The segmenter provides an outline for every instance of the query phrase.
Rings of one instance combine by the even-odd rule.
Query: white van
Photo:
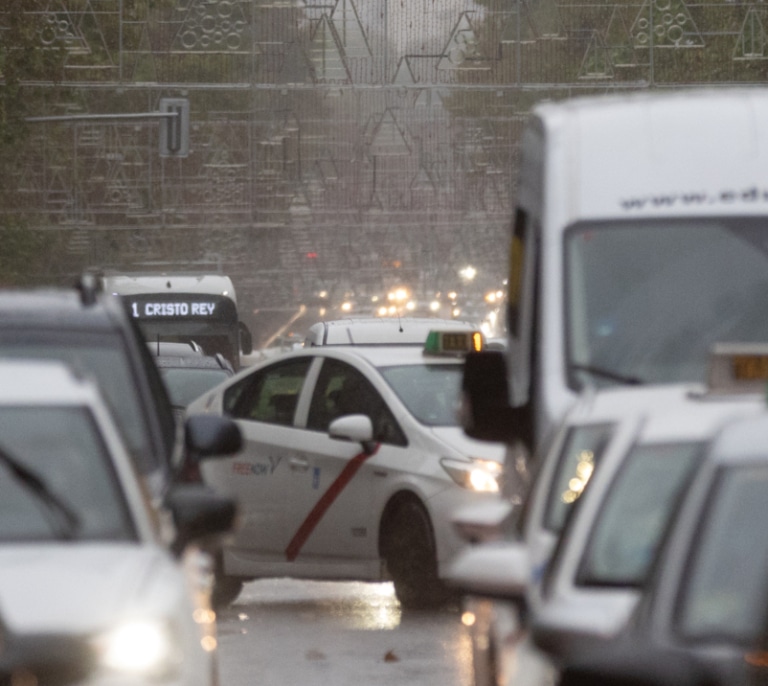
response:
[[[705,381],[709,353],[715,343],[768,341],[768,88],[725,88],[582,98],[536,106],[524,132],[517,202],[511,236],[507,352],[474,353],[467,359],[464,382],[466,402],[465,430],[473,437],[521,446],[528,457],[538,451],[580,391],[588,386]]]

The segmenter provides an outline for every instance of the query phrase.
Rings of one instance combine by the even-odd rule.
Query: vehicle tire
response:
[[[383,532],[383,541],[382,552],[395,587],[395,593],[403,608],[410,609],[420,609],[436,607],[446,602],[451,595],[445,585],[438,577],[436,551],[432,529],[428,514],[419,503],[410,500],[399,504],[391,515],[387,518]]]
[[[215,577],[211,600],[212,605],[215,610],[220,610],[225,608],[232,604],[238,597],[243,587],[243,582],[238,578],[222,576]]]
[[[222,559],[218,557],[215,564],[213,584],[211,595],[211,604],[214,610],[220,610],[229,606],[238,598],[243,586],[243,580],[237,577],[228,576],[224,573]]]

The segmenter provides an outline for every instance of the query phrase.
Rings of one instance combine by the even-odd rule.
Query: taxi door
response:
[[[241,523],[235,535],[232,547],[260,554],[281,554],[285,546],[285,523],[286,505],[291,487],[292,461],[296,455],[295,446],[297,429],[293,426],[295,411],[312,359],[306,356],[273,364],[247,376],[243,381],[228,388],[224,397],[224,411],[237,422],[243,436],[243,449],[234,460],[210,462],[214,469],[227,469],[226,492],[238,499],[241,515]],[[216,486],[214,479],[206,471],[206,480]]]
[[[342,565],[345,560],[376,562],[378,558],[377,541],[378,519],[375,504],[377,482],[383,482],[387,472],[382,467],[392,449],[403,450],[392,443],[406,443],[405,438],[383,400],[372,384],[358,369],[338,359],[325,357],[317,379],[307,415],[301,470],[294,472],[286,523],[289,539],[286,549],[286,559],[310,563],[314,560]],[[376,442],[373,454],[365,453],[362,444],[329,438],[328,426],[336,418],[350,414],[367,414],[372,420]]]

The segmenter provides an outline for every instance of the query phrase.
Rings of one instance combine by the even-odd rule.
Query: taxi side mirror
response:
[[[356,442],[360,443],[367,454],[371,454],[375,446],[373,438],[373,427],[371,419],[367,415],[361,414],[352,414],[340,417],[331,422],[328,428],[329,436],[334,439]]]
[[[509,390],[505,352],[496,350],[485,350],[481,352],[471,352],[466,355],[462,382],[461,419],[464,431],[470,437],[480,440],[509,442],[515,436],[516,410],[509,405]]]
[[[184,428],[185,432],[185,444],[189,458],[195,462],[208,457],[225,457],[236,453],[242,449],[242,436],[240,430],[235,421],[227,417],[200,414],[189,416],[186,420]]]

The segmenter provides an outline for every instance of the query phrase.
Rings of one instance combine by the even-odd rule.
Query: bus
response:
[[[121,296],[130,314],[134,317],[148,341],[194,342],[200,345],[207,355],[222,354],[237,370],[240,366],[240,356],[252,353],[252,337],[248,328],[239,318],[235,289],[229,276],[214,274],[149,274],[145,273],[127,274],[103,273],[100,278],[104,292]]]

